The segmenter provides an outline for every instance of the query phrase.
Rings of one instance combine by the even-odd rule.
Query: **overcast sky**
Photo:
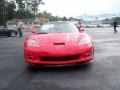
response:
[[[86,14],[89,15],[96,15],[104,13],[111,13],[115,14],[116,13],[120,13],[120,0],[42,0],[46,3],[44,4],[46,5],[40,6],[39,10],[41,11],[45,10],[53,14],[54,15],[61,16],[65,16],[69,17],[72,16],[74,17]]]

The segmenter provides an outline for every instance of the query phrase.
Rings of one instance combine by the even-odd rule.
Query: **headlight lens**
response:
[[[81,39],[79,43],[79,45],[81,45],[91,43],[91,39],[87,37],[82,39]]]
[[[31,39],[30,38],[27,42],[27,45],[30,46],[35,47],[39,47],[39,42],[35,40]]]

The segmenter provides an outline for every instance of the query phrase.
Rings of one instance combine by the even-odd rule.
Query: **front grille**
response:
[[[79,59],[81,57],[78,55],[73,55],[71,56],[66,56],[56,57],[52,57],[44,56],[43,58],[43,56],[39,58],[43,61],[67,61]]]

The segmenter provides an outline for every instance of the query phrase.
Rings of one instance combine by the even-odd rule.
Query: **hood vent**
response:
[[[54,45],[65,45],[65,43],[54,43]]]

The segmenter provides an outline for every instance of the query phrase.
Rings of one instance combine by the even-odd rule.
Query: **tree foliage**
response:
[[[35,16],[38,18],[42,18],[41,17],[49,19],[49,21],[61,21],[59,20],[64,21],[70,20],[66,18],[68,17],[64,17],[54,16],[50,13],[49,13],[46,11],[42,12],[44,13],[39,13]]]
[[[117,21],[120,26],[120,17],[114,17],[110,19],[108,18],[107,18],[102,21],[104,25],[105,24],[111,24],[115,21]]]
[[[0,0],[0,25],[5,25],[6,21],[13,19],[13,18],[22,19],[33,18],[31,19],[36,18],[45,18],[50,21],[63,20],[64,20],[64,21],[73,19],[71,16],[69,19],[66,17],[53,16],[51,13],[49,13],[46,11],[40,13],[40,11],[38,14],[39,7],[40,5],[44,5],[44,4],[43,0]]]
[[[40,4],[45,4],[41,1],[43,0],[12,0],[8,2],[7,0],[0,0],[0,22],[1,20],[0,25],[5,25],[6,21],[14,18],[22,19],[27,18],[35,18],[36,15],[38,11],[38,8]]]
[[[10,18],[14,18],[15,14],[15,12],[16,6],[14,1],[7,2],[4,0],[0,0],[0,22],[1,20],[0,25],[5,25],[6,21],[12,19]]]
[[[31,0],[31,10],[34,14],[35,15],[36,15],[38,11],[38,6],[41,4],[45,4],[41,1],[43,0]]]
[[[40,4],[45,4],[41,1],[43,0],[16,0],[16,2],[18,6],[18,11],[17,9],[18,17],[19,18],[29,18],[33,17],[34,18],[38,11],[38,8]]]

